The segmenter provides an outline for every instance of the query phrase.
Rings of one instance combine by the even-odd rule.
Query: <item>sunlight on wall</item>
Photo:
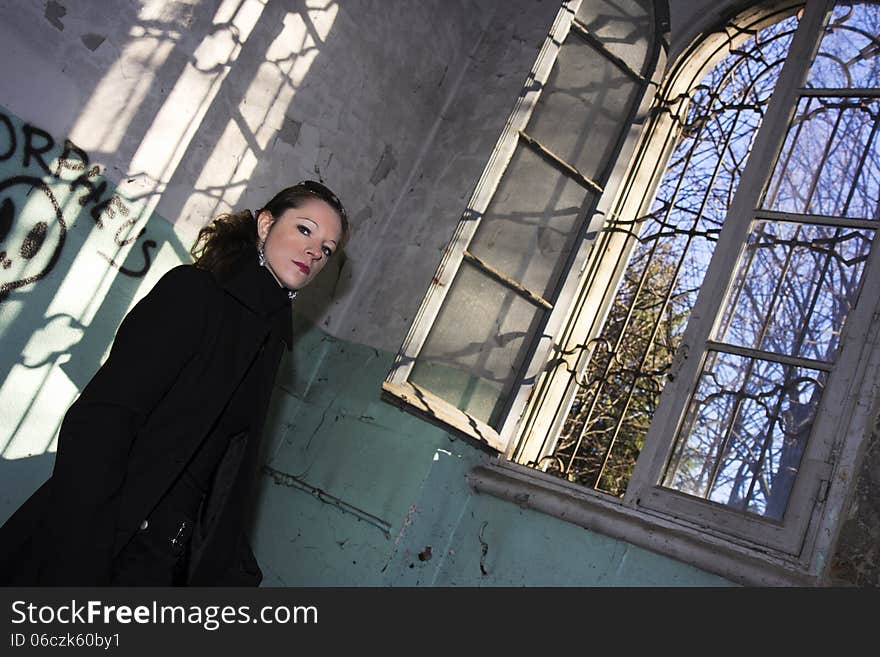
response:
[[[54,437],[64,413],[106,354],[118,323],[134,302],[152,286],[160,274],[186,258],[170,225],[162,218],[139,223],[135,218],[144,214],[142,204],[118,195],[85,151],[19,119],[0,107],[0,345],[0,456],[11,460],[41,454],[54,447]]]
[[[264,153],[283,126],[285,113],[315,60],[336,19],[338,8],[336,2],[309,2],[307,12],[298,13],[290,12],[284,17],[282,30],[268,47],[262,62],[213,150],[206,160],[195,186],[196,190],[185,206],[181,216],[195,215],[203,221],[205,217],[234,209],[251,176]],[[214,204],[208,213],[203,210],[206,198]]]
[[[200,127],[205,116],[263,11],[264,5],[256,0],[248,0],[240,3],[236,0],[228,0],[221,5],[214,18],[214,29],[200,44],[148,129],[130,164],[130,171],[140,176],[138,192],[151,194],[146,209],[152,211]]]
[[[148,94],[154,90],[157,82],[156,74],[174,48],[181,35],[175,31],[160,31],[154,28],[148,29],[136,24],[130,31],[130,40],[88,100],[71,132],[71,138],[84,148],[92,152],[112,153],[121,147],[133,120]]]

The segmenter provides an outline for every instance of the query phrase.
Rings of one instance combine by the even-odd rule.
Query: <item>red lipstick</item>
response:
[[[298,261],[293,261],[293,263],[307,276],[310,272],[310,267],[307,265]]]

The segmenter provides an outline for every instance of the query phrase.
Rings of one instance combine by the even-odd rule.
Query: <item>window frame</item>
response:
[[[658,486],[708,351],[752,224],[762,218],[785,220],[784,214],[757,209],[788,131],[806,75],[820,43],[823,28],[835,2],[831,0],[810,0],[804,3],[783,3],[755,8],[769,16],[798,4],[806,7],[749,161],[768,163],[763,167],[752,165],[744,172],[673,366],[674,379],[665,386],[630,484],[622,500],[567,482],[515,462],[517,441],[494,464],[477,468],[470,475],[471,485],[479,492],[487,492],[680,559],[744,584],[771,585],[814,585],[819,582],[835,542],[836,529],[850,494],[854,473],[877,414],[876,381],[880,380],[880,302],[880,271],[876,231],[855,307],[845,324],[840,349],[830,371],[783,523],[733,511],[718,504]],[[597,243],[592,276],[604,273],[609,285],[615,285],[628,260],[629,250]],[[640,154],[646,162],[634,161],[635,178],[641,169],[653,170],[652,162],[669,160],[669,142],[658,143],[658,123],[646,129]],[[595,277],[585,284],[585,297],[578,307],[597,308],[588,319],[594,327],[603,324],[612,296],[600,294]],[[565,413],[552,414],[533,402],[531,423],[520,427],[520,439],[529,431],[558,432]],[[566,364],[571,371],[580,371],[589,353],[582,349],[580,361]],[[626,207],[627,183],[623,183],[617,207]],[[675,79],[667,83],[667,98],[677,95]],[[573,344],[561,342],[560,353],[573,353]],[[678,75],[691,76],[687,62]],[[556,382],[558,390],[566,388],[565,380]],[[653,199],[655,184],[647,198]]]
[[[680,430],[689,400],[698,383],[710,345],[710,338],[721,320],[723,306],[734,280],[762,196],[768,184],[796,108],[798,96],[819,46],[827,17],[834,3],[828,0],[808,0],[763,120],[756,136],[749,160],[738,185],[677,354],[679,366],[673,379],[666,383],[625,497],[625,502],[720,527],[770,547],[795,555],[800,551],[804,533],[816,506],[809,501],[830,473],[830,444],[822,438],[831,434],[828,428],[839,425],[844,383],[840,374],[844,362],[851,363],[860,345],[849,339],[831,370],[782,523],[777,523],[662,487],[658,484]],[[850,333],[867,310],[868,303],[858,304],[844,329]],[[876,260],[876,250],[872,250],[866,277],[877,270],[869,264]]]
[[[819,514],[831,480],[838,440],[854,408],[871,346],[860,336],[878,310],[876,299],[880,296],[880,273],[877,223],[873,227],[872,247],[860,283],[856,304],[846,322],[836,359],[830,365],[827,379],[782,522],[776,522],[677,492],[659,485],[683,420],[691,394],[697,386],[707,353],[718,346],[711,338],[715,334],[752,226],[763,217],[784,218],[785,214],[758,209],[787,136],[809,71],[820,45],[825,24],[834,7],[834,0],[809,0],[805,8],[745,170],[734,197],[701,290],[682,340],[680,366],[673,381],[666,383],[624,502],[723,529],[767,547],[798,558],[807,546],[808,531]],[[849,225],[860,223],[851,219]]]
[[[874,430],[880,402],[880,301],[880,277],[879,248],[872,248],[862,278],[856,306],[847,321],[782,523],[730,510],[718,504],[658,486],[701,367],[753,222],[764,217],[779,219],[778,213],[756,210],[786,136],[800,90],[834,4],[833,0],[782,0],[741,6],[714,32],[698,36],[667,73],[662,54],[650,82],[656,86],[663,111],[649,111],[654,95],[646,92],[600,198],[544,330],[540,346],[532,351],[519,386],[515,387],[507,406],[509,412],[497,431],[405,381],[420,346],[415,331],[424,340],[464,250],[460,226],[428,295],[437,295],[429,318],[427,297],[383,389],[387,396],[460,435],[467,435],[500,452],[491,463],[476,467],[467,477],[472,488],[664,554],[746,585],[814,585],[822,583],[868,437]],[[606,216],[642,216],[653,201],[667,162],[678,141],[673,115],[686,111],[687,93],[729,50],[729,43],[743,33],[742,26],[765,26],[804,6],[804,12],[749,160],[767,161],[766,167],[746,167],[673,365],[674,380],[666,385],[626,494],[621,499],[579,486],[522,464],[522,445],[559,431],[571,402],[570,380],[584,366],[590,350],[581,348],[602,327],[614,297],[605,291],[619,281],[634,247],[634,239],[599,231]],[[484,210],[513,152],[519,127],[526,125],[537,98],[533,89],[521,97],[469,206]],[[567,36],[568,25],[559,23],[568,5],[563,6],[533,71],[534,80],[544,81],[556,57],[547,54]],[[449,253],[460,245],[458,260]]]
[[[608,194],[600,192],[598,205],[587,222],[582,208],[578,217],[584,239],[577,238],[569,260],[573,265],[563,277],[558,295],[538,337],[529,348],[520,376],[506,399],[499,429],[495,428],[409,380],[413,368],[442,307],[453,281],[465,259],[465,253],[516,151],[521,135],[527,127],[562,47],[571,30],[583,0],[563,0],[531,71],[445,252],[407,335],[382,386],[383,399],[496,453],[506,451],[516,433],[524,410],[554,344],[551,336],[559,332],[567,317],[578,283],[577,278],[570,275],[573,268],[580,269],[603,222],[604,212],[602,205]],[[632,121],[622,129],[626,132],[611,160],[614,164],[603,190],[616,186],[625,171],[652,100],[647,90],[660,84],[659,76],[665,67],[665,50],[660,43],[653,43],[645,61],[645,70],[636,73],[643,81],[640,98],[633,109]],[[587,35],[594,49],[621,68],[632,70],[593,35]],[[668,29],[668,15],[655,17],[655,28]],[[518,408],[521,414],[511,413]]]
[[[447,246],[440,263],[391,369],[382,386],[383,398],[421,417],[445,426],[460,434],[470,437],[497,451],[503,450],[505,443],[496,430],[488,424],[457,408],[426,389],[410,381],[410,375],[445,300],[452,283],[462,264],[465,251],[475,234],[481,217],[486,210],[515,152],[520,132],[528,123],[571,25],[571,18],[577,10],[581,0],[562,3],[529,76],[531,83],[525,86],[508,119],[451,240]]]

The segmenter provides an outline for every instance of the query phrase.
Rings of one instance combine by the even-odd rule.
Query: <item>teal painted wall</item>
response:
[[[265,574],[265,586],[730,586],[728,581],[673,560],[493,497],[476,494],[466,485],[465,473],[490,457],[480,449],[380,400],[381,383],[392,363],[393,355],[331,337],[303,320],[297,320],[295,347],[282,367],[265,442],[267,468],[261,477],[253,533],[254,548]]]

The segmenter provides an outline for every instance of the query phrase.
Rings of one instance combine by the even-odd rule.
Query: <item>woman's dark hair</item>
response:
[[[198,268],[219,273],[228,270],[232,264],[241,258],[255,254],[257,243],[257,226],[256,217],[263,211],[268,211],[275,219],[289,209],[300,207],[304,201],[310,198],[317,198],[324,201],[334,209],[340,217],[343,231],[341,241],[337,248],[341,248],[346,243],[349,236],[349,223],[345,209],[336,195],[322,184],[311,180],[306,180],[280,191],[258,211],[252,212],[248,210],[218,216],[209,224],[201,229],[190,252],[194,259],[194,265]]]

